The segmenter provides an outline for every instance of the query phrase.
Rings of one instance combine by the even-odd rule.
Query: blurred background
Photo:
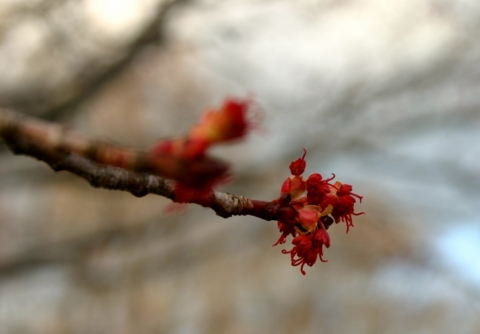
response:
[[[235,181],[221,190],[264,200],[277,198],[282,181],[289,175],[288,164],[307,150],[307,173],[336,174],[339,181],[352,184],[365,201],[357,210],[368,214],[354,218],[355,227],[346,235],[344,224],[331,227],[332,246],[324,253],[328,263],[317,263],[304,277],[275,243],[279,236],[275,223],[248,217],[222,219],[209,210],[192,204],[184,211],[168,215],[163,212],[171,201],[151,195],[138,199],[127,193],[93,189],[84,180],[64,172],[56,173],[32,158],[14,156],[0,143],[0,333],[480,333],[480,87],[480,2],[473,0],[384,1],[380,0],[171,0],[5,0],[0,3],[0,105],[63,124],[85,134],[144,149],[162,137],[184,134],[206,107],[217,106],[228,96],[253,96],[265,112],[265,130],[250,136],[247,141],[214,150],[216,155],[232,162]]]

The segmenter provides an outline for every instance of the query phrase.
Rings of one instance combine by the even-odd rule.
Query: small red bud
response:
[[[302,157],[291,163],[289,167],[292,175],[301,175],[305,170],[306,166],[306,162],[304,158],[305,158],[307,152],[304,148],[304,153]]]

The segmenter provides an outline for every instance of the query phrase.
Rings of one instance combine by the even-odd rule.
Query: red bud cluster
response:
[[[252,101],[244,100],[226,99],[222,107],[218,110],[212,109],[205,111],[198,123],[191,128],[187,136],[174,139],[161,140],[150,150],[150,157],[153,162],[161,157],[171,158],[171,171],[165,176],[177,180],[175,192],[174,202],[200,202],[211,194],[214,187],[229,179],[228,164],[207,154],[208,149],[213,145],[241,139],[253,128],[257,127],[263,115],[258,111],[251,108]]]

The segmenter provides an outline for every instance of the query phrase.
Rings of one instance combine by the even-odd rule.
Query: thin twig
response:
[[[85,179],[94,187],[116,190],[127,191],[139,197],[149,194],[156,194],[171,199],[175,199],[175,181],[147,172],[152,169],[145,153],[139,152],[135,150],[88,138],[79,134],[69,131],[63,126],[23,115],[12,110],[0,109],[0,136],[14,154],[30,156],[45,162],[56,171],[68,171]],[[222,192],[213,191],[197,200],[194,199],[190,202],[211,208],[218,215],[225,218],[235,215],[251,215],[267,220],[278,220],[280,216],[295,215],[294,208],[290,213],[288,207],[278,208],[275,202],[255,200]],[[173,160],[160,158],[160,165],[164,163],[168,173],[168,166]],[[112,166],[109,162],[123,167]]]

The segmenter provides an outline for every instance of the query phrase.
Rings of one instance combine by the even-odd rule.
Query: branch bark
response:
[[[68,171],[83,178],[94,187],[114,190],[127,191],[138,197],[144,196],[148,194],[155,194],[171,199],[175,198],[175,181],[147,172],[151,169],[144,153],[135,150],[88,138],[79,134],[69,131],[63,126],[24,115],[12,110],[0,109],[0,136],[14,154],[30,156],[45,162],[55,171]],[[295,214],[295,209],[287,207],[279,208],[274,201],[263,201],[216,191],[212,191],[204,198],[190,202],[211,208],[218,215],[225,218],[235,215],[251,215],[266,220],[278,220]],[[122,168],[108,164],[109,160],[116,165],[121,164]],[[167,168],[171,161],[164,160]]]

